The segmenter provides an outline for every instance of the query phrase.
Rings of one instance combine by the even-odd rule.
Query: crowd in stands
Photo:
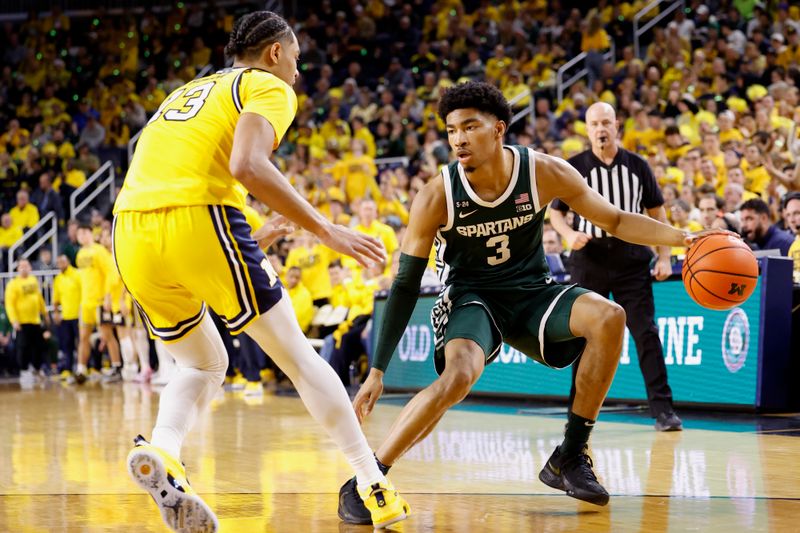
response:
[[[363,351],[374,290],[388,288],[413,197],[450,157],[443,122],[436,114],[437,99],[445,88],[465,79],[482,79],[498,85],[517,111],[532,108],[532,113],[511,126],[507,142],[534,146],[539,151],[567,158],[588,148],[584,113],[593,102],[606,101],[614,106],[621,124],[621,145],[646,157],[661,185],[670,223],[692,230],[720,227],[740,232],[753,248],[778,248],[783,255],[794,254],[800,271],[800,193],[800,142],[795,128],[800,118],[800,6],[727,0],[690,1],[645,38],[639,58],[635,55],[631,22],[645,1],[600,0],[577,8],[566,2],[535,0],[425,0],[386,2],[380,0],[322,1],[312,9],[302,7],[290,17],[301,51],[297,117],[275,157],[294,186],[328,217],[382,239],[389,253],[387,264],[372,272],[332,253],[302,231],[270,249],[270,260],[282,274],[303,325],[329,338],[322,350],[345,380],[346,366]],[[103,161],[111,160],[124,176],[128,142],[168,94],[209,63],[220,69],[226,64],[223,49],[236,16],[258,6],[218,7],[180,2],[167,11],[71,17],[54,7],[48,15],[31,14],[24,23],[6,23],[2,33],[3,67],[0,83],[0,247],[7,248],[43,214],[52,210],[67,229],[68,197]],[[588,75],[558,99],[556,73],[560,66],[584,51]],[[330,332],[313,317],[324,306],[350,308],[347,318]],[[551,268],[563,268],[569,253],[555,233],[545,233]],[[252,200],[253,216],[266,220],[266,208]],[[436,285],[432,260],[426,283]],[[61,241],[75,247],[74,236]]]

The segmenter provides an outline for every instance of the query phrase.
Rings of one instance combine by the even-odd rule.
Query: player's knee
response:
[[[475,382],[477,381],[481,374],[482,368],[474,363],[474,354],[463,354],[463,358],[458,356],[447,359],[449,360],[440,380],[444,395],[450,403],[454,404],[460,402],[467,396]]]
[[[623,308],[618,304],[614,302],[608,301],[597,311],[594,322],[594,326],[595,332],[600,336],[616,338],[617,336],[621,337],[624,331],[626,320],[626,314]]]

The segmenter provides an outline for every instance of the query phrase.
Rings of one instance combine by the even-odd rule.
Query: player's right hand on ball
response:
[[[592,237],[585,233],[576,231],[567,236],[567,244],[571,250],[579,250],[583,248],[589,241]]]
[[[377,263],[383,263],[387,260],[382,241],[352,230],[344,226],[332,224],[327,229],[326,233],[318,236],[323,244],[336,251],[352,257],[360,264],[364,267],[368,268]]]
[[[382,394],[383,390],[383,385],[382,380],[383,372],[374,368],[372,368],[365,382],[356,395],[353,401],[353,406],[359,423],[362,423],[371,412],[375,404]]]

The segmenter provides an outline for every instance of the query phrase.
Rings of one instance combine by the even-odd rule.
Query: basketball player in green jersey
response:
[[[580,287],[559,285],[550,278],[541,242],[545,207],[558,196],[582,216],[621,239],[644,245],[686,246],[695,236],[644,216],[620,211],[587,186],[582,176],[564,160],[537,153],[523,146],[504,146],[503,139],[510,116],[509,104],[495,86],[471,81],[446,90],[439,102],[439,115],[445,120],[449,143],[458,160],[443,169],[439,177],[431,180],[414,199],[408,227],[402,242],[399,272],[390,292],[375,348],[373,368],[353,403],[360,420],[369,414],[383,390],[382,377],[412,313],[431,246],[436,243],[437,268],[444,287],[432,312],[435,342],[435,365],[439,378],[408,402],[375,455],[383,471],[430,433],[447,410],[465,398],[487,364],[497,357],[503,341],[540,363],[555,368],[564,368],[583,355],[576,382],[577,391],[562,444],[556,448],[540,474],[541,481],[581,500],[604,506],[610,497],[595,476],[587,449],[588,438],[616,371],[622,344],[626,315],[619,305]],[[358,498],[354,479],[345,483],[340,492],[339,517],[349,523],[369,523],[370,514]]]

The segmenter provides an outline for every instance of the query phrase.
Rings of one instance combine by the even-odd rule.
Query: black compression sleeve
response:
[[[387,301],[382,322],[377,337],[372,366],[377,369],[385,372],[408,323],[418,298],[421,280],[429,259],[401,254],[398,274],[392,286]]]

